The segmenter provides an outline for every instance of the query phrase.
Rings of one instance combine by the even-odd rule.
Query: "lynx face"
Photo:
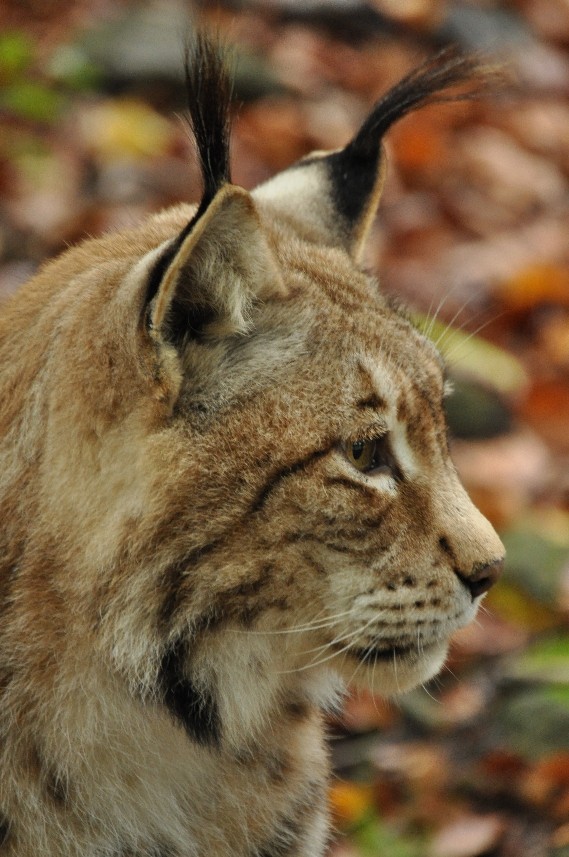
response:
[[[257,577],[254,591],[246,589],[227,632],[238,626],[275,635],[283,670],[312,674],[329,667],[384,694],[397,693],[429,678],[442,665],[451,633],[473,619],[481,596],[497,578],[502,562],[502,546],[492,528],[472,504],[459,481],[449,456],[443,401],[445,393],[444,364],[433,346],[379,295],[377,283],[357,269],[345,250],[315,246],[283,232],[263,189],[262,213],[285,295],[266,302],[254,321],[270,355],[267,369],[258,367],[256,349],[240,346],[235,385],[238,390],[243,373],[249,378],[249,405],[260,418],[251,425],[240,406],[234,416],[231,405],[216,417],[220,431],[237,440],[223,451],[232,458],[226,491],[235,497],[236,481],[250,484],[247,530],[241,537],[231,536],[228,553],[262,555],[266,561],[264,576]],[[279,250],[278,234],[285,249]]]
[[[126,857],[318,857],[325,849],[327,760],[320,712],[335,701],[339,675],[392,695],[424,681],[441,666],[451,633],[471,620],[502,565],[502,543],[468,498],[449,459],[443,405],[445,368],[435,349],[383,296],[357,261],[381,192],[385,163],[380,137],[395,119],[476,71],[472,59],[442,57],[407,77],[382,100],[345,150],[309,158],[250,193],[229,183],[225,76],[210,45],[201,42],[190,78],[190,106],[204,173],[204,196],[198,210],[186,205],[158,214],[130,232],[83,243],[48,265],[7,304],[0,320],[0,851],[14,857]]]
[[[481,596],[496,578],[501,564],[502,548],[491,527],[475,509],[460,484],[449,457],[443,408],[443,367],[433,348],[403,319],[367,300],[365,316],[359,318],[352,308],[353,335],[340,336],[325,325],[311,336],[328,357],[315,374],[322,380],[328,372],[331,397],[317,409],[327,414],[320,431],[322,441],[307,466],[268,494],[264,504],[266,517],[280,522],[283,567],[306,566],[314,591],[302,595],[298,625],[320,619],[314,651],[305,662],[339,667],[347,678],[370,684],[380,693],[396,693],[430,677],[442,664],[450,634],[473,618]],[[335,383],[341,386],[342,394],[333,396]],[[338,352],[326,347],[326,342],[337,344]]]

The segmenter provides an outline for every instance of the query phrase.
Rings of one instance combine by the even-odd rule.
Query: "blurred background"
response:
[[[449,43],[487,52],[508,65],[516,81],[512,91],[478,103],[431,107],[405,119],[388,135],[389,176],[381,210],[368,245],[367,265],[380,274],[383,289],[407,302],[447,356],[456,388],[448,406],[455,460],[469,492],[503,537],[509,553],[505,578],[488,597],[478,622],[457,636],[447,668],[428,686],[390,703],[364,695],[350,697],[343,715],[329,724],[336,772],[330,795],[338,833],[332,857],[569,857],[569,1],[563,0],[352,0],[201,3],[176,0],[4,0],[0,6],[0,297],[11,293],[47,258],[84,237],[127,226],[148,213],[181,200],[198,200],[201,188],[191,140],[184,118],[183,41],[195,21],[206,21],[235,47],[235,108],[232,156],[234,181],[248,189],[312,150],[343,146],[379,96],[415,63]]]

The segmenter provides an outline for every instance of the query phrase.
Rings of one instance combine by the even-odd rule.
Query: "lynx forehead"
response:
[[[129,232],[85,242],[49,264],[2,309],[0,331],[0,856],[23,857],[311,857],[324,854],[328,832],[326,793],[328,766],[321,719],[350,679],[391,695],[423,682],[442,666],[451,632],[472,620],[481,597],[499,575],[503,551],[500,540],[464,492],[449,457],[443,408],[444,366],[435,349],[386,298],[357,262],[381,193],[386,162],[380,141],[392,122],[423,103],[477,93],[484,75],[474,60],[446,53],[408,75],[381,100],[344,150],[314,154],[250,193],[230,183],[228,156],[228,78],[214,45],[199,37],[188,63],[189,105],[204,177],[204,194],[198,209],[184,205],[157,214]]]

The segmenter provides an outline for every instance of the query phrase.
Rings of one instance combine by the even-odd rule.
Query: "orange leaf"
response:
[[[534,264],[520,271],[500,284],[497,291],[498,296],[513,312],[526,312],[543,303],[553,303],[569,307],[569,268],[550,264]]]
[[[331,809],[336,822],[341,825],[350,825],[360,821],[373,805],[373,792],[372,787],[355,783],[337,781],[330,786],[329,796]]]

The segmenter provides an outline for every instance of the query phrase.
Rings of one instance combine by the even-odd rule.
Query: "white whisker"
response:
[[[464,359],[464,355],[456,357],[462,347],[463,348],[475,337],[483,330],[497,319],[505,313],[501,313],[486,320],[467,336],[463,338],[452,347],[450,351],[444,354],[446,361],[455,365],[459,362],[460,359]]]
[[[447,301],[460,286],[461,284],[458,282],[442,295],[435,311],[430,320],[428,319],[434,299],[434,294],[431,300],[427,314],[427,320],[428,324],[423,331],[423,333],[427,338],[431,338],[434,327],[438,319],[439,315]]]
[[[437,339],[434,343],[435,347],[443,349],[441,344],[447,334],[454,331],[453,325],[457,319],[471,303],[472,303],[476,296],[471,296],[458,308],[450,320],[445,325],[445,327]]]
[[[241,629],[237,628],[229,630],[235,633],[266,635],[276,635],[300,633],[304,633],[329,627],[337,623],[343,617],[348,616],[357,612],[354,607],[352,609],[321,619],[316,619],[303,625],[300,625],[289,628],[277,630]]]
[[[300,667],[289,670],[279,671],[279,674],[287,674],[301,672],[311,668],[315,668],[344,653],[352,646],[350,642],[340,649],[325,657],[318,660],[314,660]],[[377,618],[373,616],[365,625],[347,634],[341,638],[343,640],[352,638],[363,633]],[[336,641],[332,641],[326,645],[320,648],[325,650],[330,648],[335,645]]]

